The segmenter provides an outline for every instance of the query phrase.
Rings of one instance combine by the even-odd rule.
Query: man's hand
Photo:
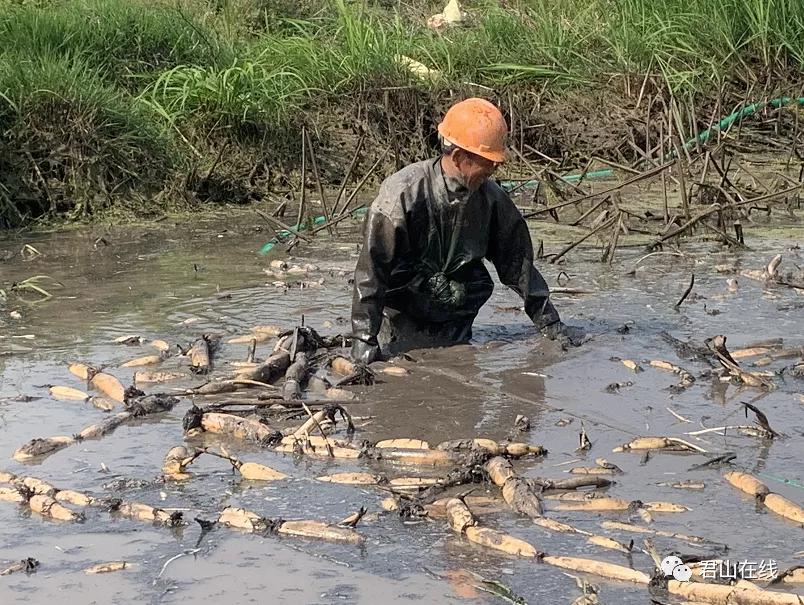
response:
[[[381,360],[382,358],[380,347],[375,344],[370,344],[356,338],[353,341],[351,352],[351,356],[354,361],[361,362],[365,364],[369,364],[374,361]]]
[[[586,340],[586,334],[584,330],[577,326],[571,326],[559,321],[542,328],[540,333],[544,336],[559,343],[565,350],[570,346],[578,347]]]

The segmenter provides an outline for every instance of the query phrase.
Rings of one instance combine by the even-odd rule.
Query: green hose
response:
[[[719,122],[684,144],[684,148],[688,149],[698,144],[704,143],[711,139],[716,132],[727,129],[739,120],[752,115],[768,106],[779,108],[796,102],[804,107],[804,96],[797,99],[790,97],[780,97],[767,102],[756,102],[723,118]],[[578,181],[582,178],[607,178],[614,175],[614,171],[609,168],[582,174],[577,174],[564,176],[560,178],[568,183]],[[534,188],[538,186],[539,181],[535,179],[524,182],[510,181],[501,181],[501,186],[508,191],[515,188]],[[260,249],[259,254],[266,255],[279,243],[280,239],[292,236],[290,231],[280,231],[277,236],[268,242]],[[323,225],[327,219],[323,216],[317,216],[313,221],[313,226]],[[308,228],[306,224],[297,224],[292,227],[296,232]],[[363,208],[352,213],[356,215],[364,214],[367,209]],[[675,154],[671,154],[670,159],[674,158]]]
[[[259,255],[267,255],[276,245],[280,243],[281,239],[288,238],[294,234],[289,231],[283,230],[278,232],[277,236],[265,243],[259,251]],[[318,216],[313,219],[312,224],[306,221],[292,226],[293,230],[298,232],[303,231],[309,228],[314,228],[323,225],[327,220],[326,216]],[[350,213],[355,216],[364,214],[368,210],[365,208],[359,208]]]
[[[804,106],[804,96],[797,99],[790,97],[780,97],[770,101],[753,103],[723,118],[719,122],[684,144],[684,148],[688,149],[696,145],[709,141],[716,132],[725,130],[741,119],[752,115],[764,108],[770,106],[777,109],[783,106],[791,104],[795,101],[800,105]],[[501,184],[504,189],[509,190],[516,188],[536,188],[539,181],[535,179],[524,183],[513,181],[503,181]],[[614,171],[610,168],[587,173],[584,178],[606,178],[614,175]],[[572,182],[580,180],[582,173],[560,177],[567,182]],[[675,152],[669,158],[675,157]]]

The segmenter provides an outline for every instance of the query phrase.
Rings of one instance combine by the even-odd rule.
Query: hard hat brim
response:
[[[506,162],[506,156],[505,151],[497,151],[477,148],[472,146],[462,145],[452,140],[445,132],[443,122],[438,125],[437,129],[439,133],[445,141],[454,146],[484,158],[490,161],[500,164]]]

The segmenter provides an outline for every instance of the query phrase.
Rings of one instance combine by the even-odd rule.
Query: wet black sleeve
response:
[[[549,298],[549,288],[543,277],[533,264],[533,250],[531,238],[525,219],[507,195],[501,190],[497,190],[493,213],[487,258],[494,264],[500,281],[518,294],[523,300],[526,313],[538,329],[559,321],[559,315]]]
[[[352,309],[352,331],[353,337],[375,346],[382,319],[382,314],[390,274],[397,262],[399,256],[406,248],[407,234],[404,220],[391,220],[388,216],[372,207],[366,217],[364,243],[355,270]]]

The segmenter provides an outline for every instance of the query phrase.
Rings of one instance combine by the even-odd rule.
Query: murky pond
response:
[[[117,365],[153,351],[113,343],[118,336],[136,334],[186,346],[203,333],[246,334],[251,326],[273,324],[290,329],[302,320],[326,334],[347,333],[351,291],[348,281],[356,256],[355,230],[296,249],[294,263],[316,265],[309,274],[288,277],[283,288],[264,272],[269,260],[255,254],[267,237],[247,216],[222,215],[188,223],[167,222],[141,230],[117,226],[4,240],[0,246],[16,256],[0,264],[0,285],[43,273],[63,283],[47,303],[30,306],[11,298],[0,320],[0,461],[0,468],[99,496],[125,498],[184,513],[187,526],[169,529],[119,518],[90,507],[82,524],[52,522],[11,503],[0,503],[0,568],[29,556],[42,562],[38,572],[0,577],[0,602],[51,603],[63,598],[82,603],[249,603],[493,602],[462,569],[499,580],[530,603],[571,603],[580,593],[574,581],[555,567],[486,550],[453,533],[443,520],[405,521],[378,506],[388,494],[378,489],[321,483],[314,478],[336,471],[371,470],[393,476],[417,472],[378,462],[299,459],[224,440],[229,452],[287,473],[289,480],[265,484],[240,480],[226,461],[204,456],[192,466],[188,482],[125,483],[118,479],[156,480],[168,449],[183,442],[181,418],[192,402],[184,398],[172,411],[122,426],[103,439],[80,442],[32,465],[12,461],[12,452],[34,436],[71,435],[107,415],[86,403],[52,400],[46,385],[84,386],[66,371],[72,360],[103,366],[129,385],[134,371]],[[721,381],[706,361],[682,358],[661,333],[697,343],[723,333],[732,351],[754,341],[780,338],[785,348],[804,347],[804,299],[796,290],[741,277],[741,271],[761,269],[774,254],[783,253],[783,267],[802,266],[801,231],[787,231],[787,237],[750,238],[751,251],[727,252],[714,243],[685,246],[685,256],[659,255],[640,261],[645,248],[622,249],[611,267],[599,263],[599,249],[576,250],[565,265],[542,265],[549,283],[569,286],[593,291],[583,295],[555,295],[564,319],[587,327],[593,340],[565,354],[536,337],[514,294],[499,287],[477,320],[473,345],[412,353],[409,377],[383,376],[374,387],[352,387],[361,397],[347,407],[358,419],[357,441],[410,436],[432,442],[476,436],[505,440],[518,414],[528,415],[533,428],[515,438],[548,448],[547,457],[514,462],[521,475],[565,479],[571,466],[593,466],[600,456],[624,469],[607,494],[629,500],[678,502],[691,510],[681,513],[655,513],[653,528],[697,535],[728,545],[730,561],[776,561],[781,569],[802,563],[803,529],[760,507],[723,481],[724,469],[687,470],[712,455],[736,452],[732,468],[754,473],[775,492],[804,504],[804,381],[783,371],[773,379],[778,388],[768,392]],[[370,512],[357,528],[366,540],[362,548],[280,536],[263,537],[217,527],[205,533],[193,518],[212,519],[227,505],[241,506],[270,518],[338,521],[363,506]],[[588,545],[582,535],[553,533],[504,508],[478,518],[485,525],[506,531],[549,553],[583,556],[651,571],[650,557],[636,549],[630,556]],[[601,528],[603,520],[628,521],[628,513],[563,512],[546,499],[546,515],[576,527],[642,546],[643,536]],[[748,424],[741,401],[756,404],[783,437],[768,441],[737,433],[684,435],[708,427]],[[649,434],[683,437],[709,453],[611,453],[614,447]],[[588,576],[600,588],[601,603],[648,603],[648,589]],[[186,372],[187,380],[152,386],[152,393],[200,384],[205,379],[189,375],[185,358],[170,358],[159,369]],[[712,554],[700,545],[653,536],[659,553]],[[649,366],[649,360],[668,360],[696,376],[694,385],[677,391],[678,376]],[[229,372],[228,362],[245,359],[248,345],[224,345],[216,357],[216,373]],[[131,567],[114,574],[85,575],[83,568],[109,560],[126,560]],[[703,490],[674,489],[670,484],[691,478],[706,483]],[[694,271],[694,294],[677,310],[674,306]],[[780,371],[801,359],[778,359],[760,370]],[[17,253],[28,242],[42,255],[25,261]],[[497,488],[479,484],[454,490],[496,494]],[[590,450],[576,452],[582,427],[592,441]],[[615,358],[635,360],[646,369],[635,374]],[[268,355],[272,342],[258,346],[257,356]],[[735,276],[738,290],[726,287]],[[756,358],[740,360],[747,369]]]

